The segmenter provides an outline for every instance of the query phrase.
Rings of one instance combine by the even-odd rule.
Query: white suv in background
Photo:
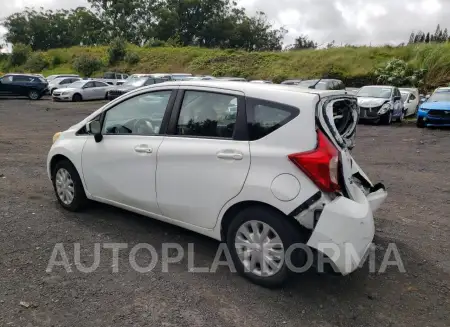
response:
[[[266,286],[278,286],[293,272],[284,256],[294,244],[323,252],[337,271],[345,275],[355,270],[370,246],[374,235],[373,213],[385,200],[387,193],[381,184],[374,185],[353,159],[348,148],[353,144],[358,118],[356,98],[337,91],[324,91],[263,84],[215,81],[166,82],[138,89],[117,98],[67,130],[54,135],[54,143],[48,155],[48,174],[53,184],[57,199],[64,208],[74,211],[84,208],[88,199],[105,203],[177,225],[227,243],[236,270],[253,282]],[[307,250],[293,252],[290,262],[297,267],[305,263]],[[345,249],[352,246],[352,259]]]

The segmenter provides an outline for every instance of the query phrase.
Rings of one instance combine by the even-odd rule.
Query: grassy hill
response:
[[[401,47],[353,47],[335,48],[320,50],[306,50],[283,52],[249,52],[230,50],[209,49],[194,47],[167,47],[141,48],[129,45],[126,51],[138,54],[140,59],[138,64],[132,65],[123,62],[112,67],[107,65],[108,60],[107,47],[76,47],[65,49],[53,49],[43,53],[48,63],[48,68],[43,71],[44,75],[75,72],[72,65],[74,59],[84,53],[101,59],[104,64],[102,71],[113,70],[129,72],[187,72],[197,74],[211,74],[215,76],[240,76],[253,79],[271,79],[277,82],[289,78],[307,78],[320,77],[326,74],[331,77],[343,79],[348,86],[360,86],[364,84],[375,82],[374,69],[394,58],[402,59],[415,69],[427,69],[423,88],[430,89],[450,82],[450,43],[444,44],[424,44]],[[25,71],[23,67],[14,67],[9,71]],[[101,74],[100,70],[96,75]]]

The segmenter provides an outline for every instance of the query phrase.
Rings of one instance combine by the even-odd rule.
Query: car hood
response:
[[[421,109],[426,109],[431,110],[429,109],[436,110],[450,110],[450,102],[426,102],[421,105]]]
[[[111,90],[113,90],[121,92],[128,92],[133,90],[139,87],[131,86],[127,86],[129,87],[116,87]]]
[[[389,101],[390,100],[382,98],[362,97],[358,97],[357,102],[359,107],[376,107],[381,106],[385,103]]]
[[[76,88],[58,88],[58,92],[71,92],[80,91],[80,89]]]

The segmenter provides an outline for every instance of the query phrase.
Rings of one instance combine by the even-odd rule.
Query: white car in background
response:
[[[74,82],[82,80],[81,78],[77,77],[59,77],[61,78],[56,78],[51,80],[48,85],[48,88],[50,95],[57,89],[66,87]]]
[[[76,74],[58,74],[56,75],[50,75],[46,77],[47,82],[49,82],[49,83],[53,80],[57,78],[66,77],[77,77],[79,78],[80,76]]]
[[[110,90],[114,87],[104,82],[95,80],[79,80],[69,85],[64,88],[56,89],[52,94],[52,99],[55,101],[71,101],[76,102],[86,100],[94,100],[107,99],[109,90]]]
[[[416,88],[399,88],[404,105],[405,113],[405,117],[412,116],[416,114],[418,110],[420,103],[420,94],[418,89]]]
[[[387,194],[382,184],[373,184],[351,156],[348,146],[353,143],[358,119],[357,99],[338,90],[316,90],[273,85],[213,80],[207,81],[166,82],[134,90],[107,104],[67,130],[55,134],[47,161],[47,170],[59,203],[67,210],[76,211],[84,208],[89,199],[105,203],[183,227],[227,243],[234,265],[238,272],[255,283],[266,286],[279,286],[293,273],[293,267],[284,258],[287,254],[295,267],[310,265],[314,248],[330,258],[334,270],[344,275],[356,270],[371,246],[375,231],[373,214],[386,199]],[[304,250],[297,249],[289,255],[294,246],[301,246]],[[235,105],[236,113],[229,111]]]

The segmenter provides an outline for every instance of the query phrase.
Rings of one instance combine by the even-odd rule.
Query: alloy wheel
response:
[[[39,97],[39,93],[36,91],[30,91],[29,96],[31,100],[37,100]]]

